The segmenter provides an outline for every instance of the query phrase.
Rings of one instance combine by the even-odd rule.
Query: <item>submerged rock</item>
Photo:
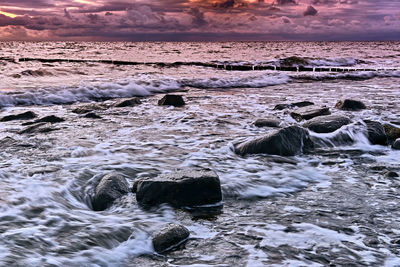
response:
[[[142,103],[140,99],[138,97],[134,97],[134,98],[120,100],[115,103],[114,106],[115,107],[129,107],[139,105]]]
[[[307,128],[314,132],[319,133],[328,133],[333,132],[345,125],[350,124],[351,120],[347,117],[338,115],[329,115],[327,116],[320,116],[312,119],[303,124],[303,127]]]
[[[56,130],[56,128],[53,128],[50,123],[45,122],[42,122],[29,126],[25,128],[18,132],[20,134],[26,134],[41,133],[45,133],[50,132]]]
[[[300,101],[302,102],[298,102],[287,104],[279,104],[274,107],[274,110],[280,110],[293,108],[298,107],[304,107],[312,105],[314,105],[314,103],[309,101]]]
[[[400,138],[400,128],[393,126],[389,124],[384,124],[383,126],[385,130],[385,132],[387,136],[390,143],[394,142],[396,139]]]
[[[90,112],[86,114],[82,117],[88,118],[95,119],[101,119],[102,117],[93,112]]]
[[[176,107],[180,107],[185,105],[185,103],[181,95],[170,95],[168,94],[163,97],[163,98],[158,101],[158,105],[171,105]]]
[[[14,115],[10,115],[3,117],[0,121],[4,122],[16,120],[28,120],[36,118],[37,116],[34,112],[30,111],[28,111],[26,112]]]
[[[107,105],[106,105],[102,103],[94,103],[92,104],[88,104],[79,106],[72,110],[73,113],[79,114],[83,114],[98,110],[105,110],[108,108]]]
[[[366,109],[366,107],[364,103],[360,101],[356,100],[347,99],[338,101],[335,106],[336,108],[344,110],[350,110],[355,111],[359,110]]]
[[[235,152],[240,155],[253,154],[257,154],[261,153],[284,156],[293,156],[301,152],[303,148],[307,150],[313,146],[311,141],[307,130],[298,126],[290,126],[279,130],[273,131],[262,137],[251,140],[240,144],[235,147]]]
[[[396,139],[392,146],[393,149],[400,150],[400,138]]]
[[[133,189],[134,193],[136,190],[136,198],[139,204],[146,208],[158,205],[163,203],[167,203],[175,207],[192,207],[206,205],[211,205],[219,203],[222,199],[222,195],[219,177],[216,173],[210,170],[182,170],[171,173],[159,175],[158,177],[145,179],[135,182]]]
[[[57,123],[66,121],[62,118],[58,117],[54,115],[50,115],[39,119],[32,122],[23,123],[22,125],[29,125],[37,123],[45,122],[52,123]]]
[[[299,122],[303,120],[309,120],[315,117],[326,115],[330,115],[331,114],[328,107],[302,107],[304,108],[300,108],[290,113],[291,117],[295,119],[295,120]]]
[[[365,123],[367,127],[367,137],[371,144],[376,145],[384,145],[384,146],[388,145],[388,139],[386,135],[385,130],[381,123],[374,121],[368,120],[364,120]]]
[[[174,248],[184,243],[188,238],[190,234],[189,230],[185,227],[181,225],[175,224],[168,224],[159,231],[152,239],[153,246],[155,251],[159,253],[165,252]]]
[[[129,192],[129,186],[124,177],[114,173],[110,173],[112,174],[105,175],[98,184],[95,189],[95,194],[92,202],[93,210],[98,211],[104,210],[110,206],[115,200],[121,197]]]
[[[272,127],[276,128],[279,127],[280,123],[280,121],[278,119],[274,118],[267,118],[263,119],[259,119],[254,122],[254,125],[257,127]]]

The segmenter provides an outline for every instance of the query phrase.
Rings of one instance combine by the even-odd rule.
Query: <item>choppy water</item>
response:
[[[15,61],[0,60],[0,96],[1,116],[29,110],[36,112],[39,116],[54,115],[64,118],[65,122],[54,125],[55,131],[28,135],[18,133],[23,127],[20,121],[0,122],[0,235],[0,265],[21,266],[321,266],[332,264],[343,266],[400,266],[399,179],[383,177],[386,171],[400,172],[400,152],[384,146],[370,145],[362,132],[354,145],[328,148],[283,159],[262,155],[241,157],[232,152],[233,143],[263,134],[270,129],[253,127],[254,120],[272,115],[281,119],[284,126],[296,123],[286,111],[272,110],[276,104],[307,100],[331,107],[332,113],[348,115],[356,123],[364,118],[400,124],[398,101],[400,71],[332,73],[326,72],[231,71],[191,65],[162,67],[158,65],[144,64],[129,66],[98,63]],[[326,66],[364,68],[400,68],[400,43],[93,43],[10,43],[0,43],[0,57],[15,58],[122,60],[137,62],[219,62],[223,64],[280,64],[279,60],[294,56],[303,58],[309,66]],[[90,209],[88,196],[101,175],[114,171],[122,173],[132,186],[135,179],[171,171],[178,167],[210,167],[220,176],[225,203],[223,213],[211,219],[193,219],[189,213],[164,206],[152,212],[140,210],[131,192],[105,211],[96,213]],[[156,255],[151,246],[151,234],[167,222],[178,222],[190,228],[191,237],[183,250],[171,252],[165,256]],[[118,97],[144,96],[140,106],[96,111],[103,119],[94,120],[82,117],[71,111],[82,102],[106,100],[112,104]],[[159,93],[178,90],[188,104],[182,108],[167,108],[158,106]],[[336,101],[343,98],[361,99],[369,108],[361,112],[347,112],[334,109]]]

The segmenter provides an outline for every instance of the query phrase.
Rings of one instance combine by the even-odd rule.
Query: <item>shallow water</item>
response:
[[[273,115],[282,120],[282,126],[296,124],[287,111],[272,110],[276,104],[307,100],[330,107],[333,114],[348,115],[355,124],[363,119],[399,123],[400,107],[396,101],[399,90],[397,73],[283,73],[275,71],[225,71],[193,66],[162,68],[149,65],[123,66],[57,63],[55,67],[38,62],[5,62],[0,72],[2,116],[30,110],[41,116],[56,115],[66,120],[52,126],[57,129],[48,133],[20,134],[21,121],[0,122],[0,198],[1,206],[0,235],[0,265],[25,266],[323,266],[331,264],[350,266],[399,266],[400,225],[398,208],[400,180],[383,176],[388,170],[400,173],[400,153],[388,147],[371,145],[362,133],[357,132],[357,142],[351,145],[327,147],[305,154],[284,158],[261,155],[240,157],[232,151],[233,144],[265,133],[271,129],[254,127],[253,121]],[[346,65],[361,60],[392,67],[399,63],[399,43],[229,43],[191,43],[178,46],[171,43],[63,43],[0,43],[3,56],[28,54],[27,47],[34,51],[47,46],[38,57],[90,58],[103,59],[114,58],[146,62],[205,61],[269,61],[294,55],[339,62]],[[194,218],[190,213],[164,206],[152,211],[144,211],[138,207],[133,192],[126,195],[104,212],[91,211],[90,196],[102,175],[115,171],[123,174],[131,185],[139,178],[190,167],[205,167],[213,169],[221,179],[224,201],[223,214],[209,218]],[[161,255],[155,254],[151,245],[151,235],[167,222],[179,222],[190,229],[191,236],[184,249]],[[115,97],[129,97],[143,94],[142,105],[96,111],[103,119],[87,119],[72,112],[81,102],[109,99],[104,103],[115,103]],[[182,108],[157,106],[158,93],[177,89],[188,104]],[[342,98],[361,99],[369,108],[360,112],[339,111],[333,107]],[[39,74],[22,74],[27,69],[42,70]]]

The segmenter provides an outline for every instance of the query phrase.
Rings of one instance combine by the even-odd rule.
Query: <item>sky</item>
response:
[[[400,40],[400,0],[230,0],[98,0],[0,0],[0,40],[67,40],[118,41],[255,41],[281,40],[302,41],[341,41]]]

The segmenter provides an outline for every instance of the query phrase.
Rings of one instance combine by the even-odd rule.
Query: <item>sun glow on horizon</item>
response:
[[[18,15],[12,13],[6,12],[0,10],[0,14],[3,15],[7,16],[8,17],[14,18],[18,16]]]

